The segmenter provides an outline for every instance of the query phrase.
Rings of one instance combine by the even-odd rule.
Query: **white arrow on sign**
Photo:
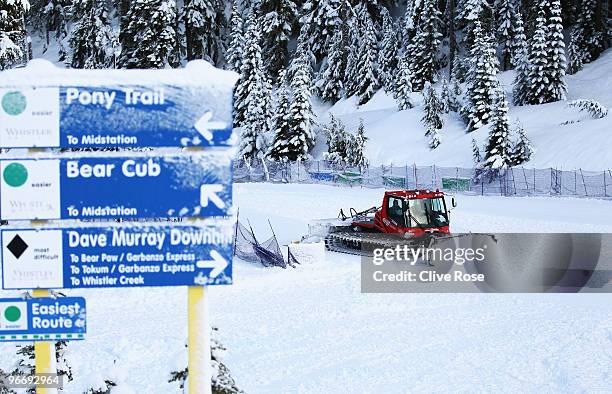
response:
[[[197,268],[213,268],[209,275],[212,278],[214,278],[224,271],[224,270],[228,265],[228,261],[218,252],[213,250],[209,253],[213,260],[201,260],[196,263]]]
[[[209,111],[202,116],[196,123],[194,127],[195,127],[198,131],[206,140],[211,141],[213,138],[213,134],[212,130],[223,130],[227,128],[227,124],[225,122],[217,121],[211,121],[213,113]]]
[[[207,185],[202,185],[200,190],[201,194],[200,199],[200,205],[203,207],[208,207],[209,201],[221,209],[225,208],[226,204],[217,194],[223,191],[224,189],[223,185],[217,184],[205,184]]]

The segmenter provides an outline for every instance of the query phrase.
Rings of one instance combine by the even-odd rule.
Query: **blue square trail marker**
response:
[[[85,340],[86,328],[86,300],[81,297],[60,297],[55,299],[51,298],[34,298],[30,299],[12,298],[0,299],[0,342],[29,341]]]

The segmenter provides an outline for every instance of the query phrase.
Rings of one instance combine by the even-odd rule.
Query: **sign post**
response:
[[[211,383],[212,376],[211,369],[211,349],[209,313],[207,295],[207,290],[205,286],[190,286],[188,289],[188,368],[189,394],[212,394]]]
[[[55,342],[51,341],[36,341],[34,344],[35,366],[35,373],[38,374],[57,373],[56,360],[56,355]],[[56,394],[58,389],[40,387],[36,387],[36,394]],[[49,297],[50,295],[48,290],[33,290],[33,297]]]

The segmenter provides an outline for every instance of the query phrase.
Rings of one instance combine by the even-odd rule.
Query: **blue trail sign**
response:
[[[53,75],[27,80],[28,68],[7,73],[0,86],[0,148],[60,147],[65,148],[110,147],[171,147],[194,146],[231,146],[234,142],[232,136],[232,91],[235,74],[199,64],[194,66],[171,71],[176,75],[169,77],[166,71],[158,71],[153,78],[148,70],[136,73],[124,69],[103,75],[97,70],[80,71],[77,78],[51,66],[48,73],[63,75],[55,79]],[[82,75],[89,75],[88,81],[99,81],[100,85],[90,86],[83,80]],[[57,85],[49,87],[49,81],[57,81]],[[31,85],[40,78],[44,83]]]
[[[13,159],[0,160],[0,220],[62,219],[127,218],[192,217],[226,216],[232,204],[231,182],[232,178],[231,159],[225,151],[195,152],[188,155],[149,156],[145,155],[119,156],[90,156],[86,158],[34,159]]]
[[[232,283],[232,265],[233,225],[226,221],[217,221],[211,224],[199,225],[134,223],[126,226],[57,228],[36,230],[32,229],[5,229],[0,231],[3,284],[3,289],[124,287],[221,285]]]
[[[24,299],[18,298],[0,299],[0,342],[7,341],[44,341],[67,340],[83,340],[86,332],[86,300],[81,297],[60,297],[58,298],[40,298]]]

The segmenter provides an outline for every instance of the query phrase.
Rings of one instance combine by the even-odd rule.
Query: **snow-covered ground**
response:
[[[210,288],[211,321],[219,328],[218,337],[228,349],[224,359],[240,386],[249,393],[426,392],[456,391],[461,392],[607,392],[612,385],[612,305],[609,294],[361,294],[359,258],[328,252],[325,260],[299,266],[295,269],[269,269],[236,260],[233,286]],[[179,393],[178,385],[167,383],[169,372],[186,366],[186,288],[180,288],[78,290],[69,293],[84,296],[88,303],[88,339],[70,344],[66,353],[76,379],[67,386],[67,393],[81,393],[92,381],[117,375],[138,393]],[[612,232],[612,201],[580,199],[481,197],[460,196],[451,220],[454,231],[559,231]],[[270,235],[266,219],[270,219],[281,243],[286,244],[306,233],[309,220],[336,216],[339,207],[366,208],[380,203],[382,190],[311,185],[236,184],[235,197],[242,219],[249,218],[259,238]],[[0,345],[0,368],[6,368],[16,360],[13,344]],[[4,296],[16,294],[2,291]]]
[[[587,115],[567,106],[568,101],[579,99],[595,99],[608,108],[612,108],[612,49],[608,49],[596,62],[585,65],[584,69],[574,75],[567,76],[568,100],[537,106],[510,106],[510,119],[513,127],[516,120],[520,121],[537,151],[525,166],[531,168],[555,168],[569,170],[581,168],[588,170],[606,170],[612,168],[612,118],[612,114],[602,119],[592,119]],[[446,117],[444,127],[441,132],[442,144],[433,151],[429,149],[424,127],[420,120],[423,115],[423,107],[418,94],[414,95],[415,108],[398,112],[395,100],[381,90],[366,104],[358,107],[356,96],[340,101],[330,108],[317,104],[320,124],[328,123],[328,113],[335,114],[353,133],[357,128],[359,119],[363,119],[367,135],[370,139],[366,147],[366,155],[373,164],[395,164],[401,166],[405,164],[472,167],[472,138],[476,138],[482,150],[488,137],[488,127],[484,127],[472,133],[466,134],[464,123],[457,114],[452,113]],[[514,71],[500,73],[500,80],[511,102]],[[322,137],[314,153],[316,157],[321,157],[325,149]],[[581,120],[576,123],[565,125],[560,123],[574,120]]]

